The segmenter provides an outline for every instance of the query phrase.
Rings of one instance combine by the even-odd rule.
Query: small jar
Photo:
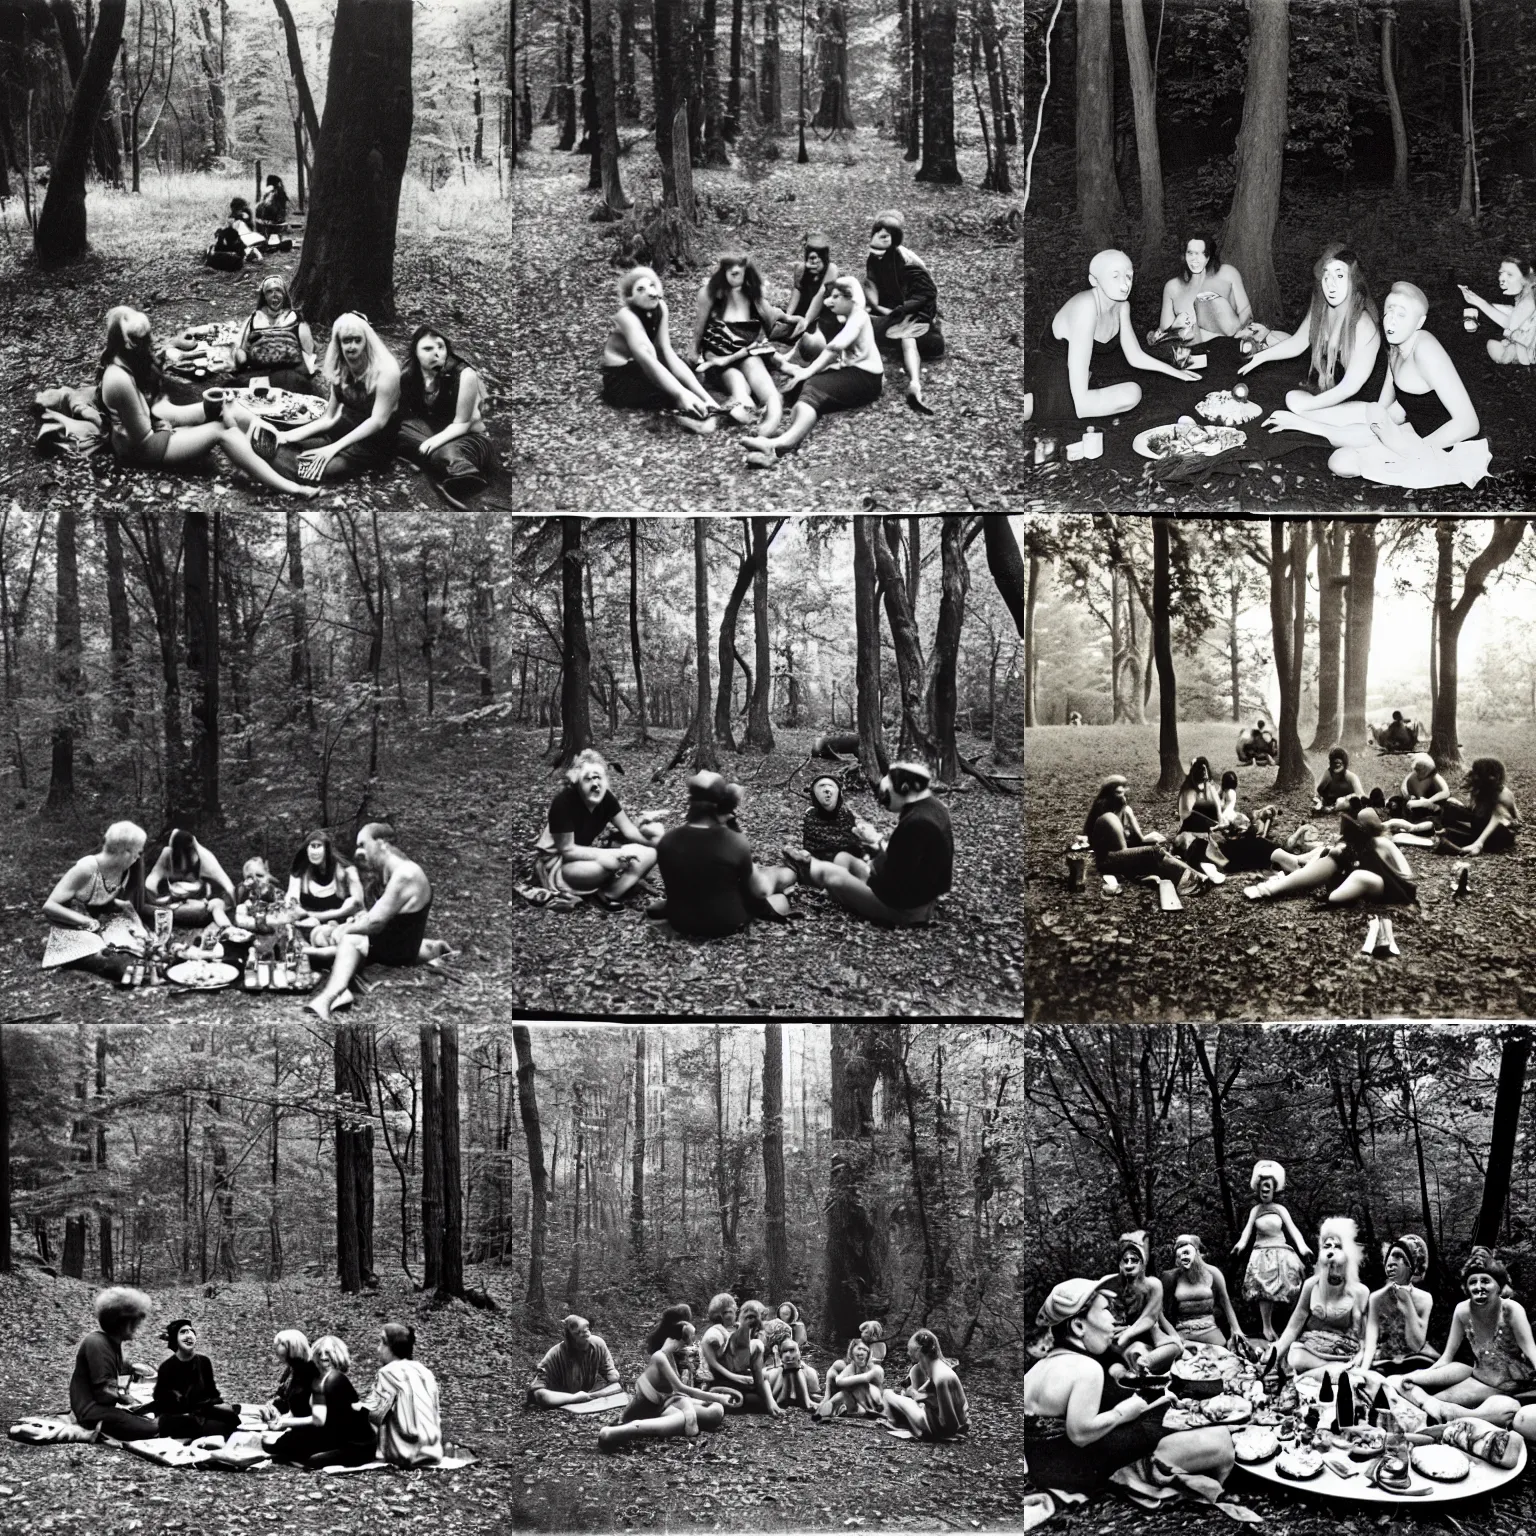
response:
[[[1102,430],[1095,426],[1090,426],[1085,429],[1082,441],[1083,452],[1081,456],[1085,459],[1097,459],[1102,457],[1104,450],[1104,442]]]

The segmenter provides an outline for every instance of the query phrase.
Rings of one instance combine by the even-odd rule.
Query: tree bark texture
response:
[[[525,1305],[530,1317],[543,1318],[546,1310],[544,1271],[548,1215],[548,1175],[543,1156],[542,1132],[536,1093],[535,1069],[529,1029],[526,1025],[513,1025],[512,1030],[516,1057],[519,1112],[527,1148],[531,1198],[531,1217],[528,1252],[528,1271]]]
[[[580,751],[594,744],[589,709],[591,658],[583,595],[586,554],[583,542],[583,519],[575,517],[561,518],[562,623],[563,641],[561,696],[561,739],[558,764],[567,767]]]
[[[1085,240],[1093,249],[1114,245],[1126,213],[1116,177],[1114,155],[1114,81],[1111,0],[1077,0],[1076,103],[1076,185],[1079,222]]]
[[[708,560],[707,539],[708,519],[696,518],[692,521],[695,576],[695,604],[696,692],[693,766],[695,771],[718,771],[719,763],[716,740],[710,711],[709,622]]]
[[[1319,607],[1317,655],[1317,725],[1309,750],[1326,751],[1340,739],[1340,690],[1345,587],[1348,581],[1343,572],[1347,532],[1346,525],[1340,521],[1319,519],[1315,529]]]
[[[1366,716],[1370,646],[1373,624],[1375,588],[1379,550],[1375,522],[1352,522],[1349,534],[1349,568],[1346,595],[1343,676],[1343,722],[1339,742],[1351,751],[1363,749],[1367,741]]]
[[[829,1340],[854,1338],[861,1322],[882,1316],[885,1309],[883,1246],[868,1202],[876,1173],[872,1142],[874,1093],[886,1031],[884,1024],[834,1022],[830,1025],[831,1049],[832,1146],[827,1205],[825,1291],[821,1335]]]
[[[957,165],[954,111],[954,74],[957,21],[956,0],[928,0],[923,9],[922,66],[922,161],[914,180],[955,186],[963,181]]]
[[[859,739],[859,761],[870,786],[878,785],[889,765],[884,742],[881,700],[880,633],[878,583],[874,549],[883,538],[877,517],[855,516],[852,520],[854,555],[856,642],[856,726]]]
[[[1140,255],[1142,265],[1150,265],[1160,253],[1166,237],[1163,182],[1156,110],[1156,91],[1142,0],[1121,0],[1123,29],[1130,71],[1141,200],[1142,232]]]
[[[783,1033],[781,1024],[769,1023],[764,1026],[764,1055],[762,1089],[762,1148],[764,1175],[765,1260],[768,1295],[781,1298],[789,1293],[785,1197],[783,1090]]]
[[[1159,751],[1160,773],[1157,788],[1159,792],[1176,792],[1184,776],[1178,737],[1177,691],[1171,640],[1171,612],[1172,600],[1170,530],[1168,518],[1153,518],[1154,565],[1153,576],[1153,647],[1159,686]]]
[[[82,646],[77,531],[78,512],[71,498],[59,497],[55,512],[55,591],[54,722],[51,735],[51,766],[47,808],[55,813],[74,802],[74,750],[77,731],[80,726],[84,683],[81,665]]]

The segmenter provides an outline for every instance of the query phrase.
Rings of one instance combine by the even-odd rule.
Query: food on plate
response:
[[[1465,1479],[1470,1473],[1471,1465],[1467,1455],[1453,1446],[1442,1444],[1432,1444],[1413,1448],[1411,1455],[1412,1467],[1424,1476],[1436,1481],[1453,1482]]]
[[[1253,419],[1261,414],[1262,407],[1250,400],[1238,397],[1233,390],[1218,390],[1209,393],[1196,404],[1196,412],[1207,420],[1230,426],[1236,426]]]
[[[1351,1457],[1358,1460],[1365,1460],[1380,1454],[1385,1449],[1386,1435],[1383,1430],[1370,1425],[1358,1425],[1335,1433],[1335,1440],[1347,1450]]]
[[[1281,1453],[1275,1463],[1276,1472],[1284,1477],[1300,1481],[1317,1477],[1323,1469],[1324,1459],[1322,1453],[1314,1448],[1303,1446],[1294,1446]]]
[[[1268,1460],[1277,1454],[1280,1442],[1273,1430],[1249,1426],[1233,1434],[1232,1441],[1237,1460],[1242,1463],[1251,1464]]]
[[[1203,1411],[1213,1424],[1235,1424],[1247,1421],[1252,1416],[1252,1405],[1244,1398],[1235,1394],[1222,1393],[1202,1403]]]
[[[1159,459],[1176,456],[1209,456],[1246,444],[1246,433],[1235,427],[1218,425],[1202,426],[1186,417],[1176,424],[1151,430],[1138,440],[1149,457]]]
[[[1171,1368],[1171,1374],[1176,1377],[1193,1381],[1212,1381],[1223,1380],[1226,1374],[1221,1360],[1214,1355],[1190,1353],[1176,1361]]]
[[[172,966],[167,973],[170,981],[183,986],[212,988],[226,985],[238,975],[236,968],[223,962],[201,959],[189,959]]]

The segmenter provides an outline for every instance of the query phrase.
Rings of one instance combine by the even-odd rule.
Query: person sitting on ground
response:
[[[1239,794],[1239,781],[1235,770],[1224,770],[1220,783],[1218,799],[1219,814],[1217,819],[1219,827],[1224,828],[1230,825],[1237,814]]]
[[[936,1442],[949,1441],[969,1432],[967,1399],[959,1376],[941,1353],[937,1336],[928,1328],[919,1328],[909,1339],[908,1354],[912,1364],[905,1388],[884,1390],[881,1415],[894,1428],[907,1430],[918,1439]]]
[[[1344,905],[1363,900],[1386,905],[1413,905],[1418,898],[1412,869],[1400,848],[1394,843],[1380,815],[1368,805],[1352,816],[1347,811],[1341,815],[1341,841],[1331,845],[1320,844],[1288,871],[1245,888],[1245,895],[1252,900],[1277,899],[1326,888],[1329,905]]]
[[[291,1427],[295,1424],[312,1422],[312,1396],[318,1377],[308,1337],[296,1327],[279,1331],[272,1339],[272,1355],[284,1367],[272,1398],[259,1409],[261,1416],[270,1426],[280,1429]]]
[[[263,238],[254,229],[251,209],[247,200],[237,196],[231,200],[227,219],[216,232],[204,255],[204,264],[212,269],[231,272],[240,270],[247,262],[261,263]]]
[[[739,1310],[734,1297],[727,1293],[719,1293],[710,1300],[708,1311],[710,1325],[699,1340],[705,1373],[714,1385],[730,1387],[741,1400],[731,1405],[733,1411],[764,1411],[774,1418],[783,1413],[766,1383],[764,1345],[760,1336],[763,1310],[760,1303],[745,1302]]]
[[[1402,1375],[1434,1364],[1426,1342],[1434,1297],[1415,1283],[1423,1279],[1428,1269],[1428,1249],[1424,1239],[1411,1232],[1382,1245],[1386,1284],[1369,1296],[1360,1368],[1384,1376]]]
[[[1024,393],[1023,420],[1062,425],[1126,414],[1141,404],[1142,387],[1131,379],[1097,387],[1092,382],[1094,370],[1118,353],[1130,367],[1190,382],[1201,379],[1196,371],[1178,368],[1146,353],[1135,333],[1128,303],[1135,272],[1130,256],[1110,248],[1095,255],[1089,266],[1089,287],[1066,301],[1048,321],[1035,364],[1036,372],[1032,390]]]
[[[1286,393],[1286,412],[1303,416],[1362,396],[1371,380],[1381,352],[1382,327],[1357,254],[1344,244],[1327,244],[1314,267],[1310,309],[1295,333],[1269,331],[1264,348],[1238,370],[1241,376],[1264,364],[1310,354],[1309,379],[1317,389],[1297,388]],[[1271,423],[1287,413],[1281,412],[1270,418]],[[1299,425],[1287,417],[1285,425]]]
[[[177,927],[203,927],[211,922],[221,930],[230,925],[230,910],[236,905],[235,888],[217,859],[188,829],[174,829],[144,883],[150,906],[170,908]]]
[[[1203,1344],[1225,1346],[1230,1338],[1242,1336],[1242,1330],[1233,1307],[1223,1273],[1204,1259],[1202,1242],[1196,1234],[1178,1235],[1174,1242],[1174,1268],[1162,1274],[1164,1316],[1184,1344]],[[1218,1325],[1218,1308],[1229,1328],[1226,1334]]]
[[[714,1431],[723,1426],[727,1407],[735,1405],[736,1393],[698,1388],[679,1371],[686,1355],[691,1351],[694,1334],[691,1310],[685,1303],[668,1306],[646,1340],[649,1363],[636,1381],[635,1390],[618,1425],[604,1426],[598,1433],[599,1450],[612,1453],[628,1443],[644,1438],[696,1437],[700,1429]]]
[[[651,267],[637,266],[624,273],[617,286],[622,305],[614,316],[602,355],[602,397],[607,404],[622,408],[675,411],[678,426],[695,433],[711,432],[716,429],[715,402],[703,384],[674,350],[669,332],[669,314],[660,278]]]
[[[143,855],[148,837],[142,828],[129,821],[118,821],[107,827],[100,852],[78,859],[60,879],[41,906],[46,917],[57,927],[100,933],[107,923],[124,919],[137,935],[146,936],[142,915],[147,909]],[[99,952],[72,962],[78,968],[106,974],[120,974],[122,962]]]
[[[1505,256],[1500,262],[1497,281],[1500,291],[1509,303],[1489,304],[1463,284],[1458,286],[1466,304],[1476,307],[1502,328],[1502,335],[1485,343],[1488,354],[1495,363],[1528,366],[1536,364],[1536,266],[1523,257]]]
[[[152,1402],[163,1435],[184,1440],[213,1435],[226,1437],[239,1427],[240,1409],[222,1401],[209,1358],[197,1352],[197,1331],[189,1319],[174,1319],[163,1333],[170,1355],[158,1368]]]
[[[1442,343],[1426,328],[1428,297],[1414,284],[1401,281],[1393,284],[1383,308],[1380,327],[1389,344],[1388,368],[1376,400],[1337,398],[1325,405],[1296,403],[1288,396],[1289,409],[1273,413],[1266,423],[1272,431],[1292,429],[1322,436],[1336,448],[1327,463],[1334,475],[1363,478],[1379,484],[1424,488],[1460,483],[1472,487],[1486,475],[1490,458],[1487,438],[1478,438],[1480,419],[1455,365]]]
[[[1262,808],[1253,818],[1238,810],[1217,833],[1215,840],[1228,873],[1266,871],[1275,866],[1275,855],[1283,850],[1281,844],[1273,839],[1272,831],[1278,816],[1277,808],[1273,805]]]
[[[1034,1485],[1089,1495],[1105,1489],[1116,1472],[1151,1456],[1177,1472],[1205,1474],[1224,1484],[1235,1463],[1230,1432],[1221,1426],[1172,1432],[1164,1429],[1164,1416],[1177,1401],[1171,1392],[1147,1398],[1109,1378],[1103,1363],[1117,1329],[1100,1282],[1075,1277],[1055,1285],[1037,1316],[1037,1325],[1050,1330],[1051,1349],[1027,1370],[1023,1384],[1023,1446]]]
[[[1104,779],[1085,819],[1084,830],[1093,852],[1097,872],[1133,881],[1151,876],[1172,881],[1181,894],[1190,894],[1202,888],[1202,877],[1198,871],[1166,851],[1166,840],[1161,833],[1143,833],[1128,797],[1128,780],[1118,773]]]
[[[1160,1374],[1185,1353],[1184,1344],[1163,1315],[1164,1290],[1161,1278],[1148,1272],[1150,1246],[1145,1229],[1120,1235],[1117,1273],[1102,1281],[1117,1326],[1110,1351],[1123,1366],[1139,1374]]]
[[[482,414],[484,394],[480,373],[457,355],[446,337],[432,326],[422,325],[413,332],[401,381],[399,443],[403,457],[424,466],[429,478],[452,508],[464,511],[466,499],[483,492],[500,465]]]
[[[313,380],[318,368],[312,329],[294,304],[285,277],[275,272],[263,276],[256,306],[241,329],[234,356],[236,369],[266,378],[271,386],[307,396],[315,393]]]
[[[920,256],[905,244],[905,220],[899,210],[890,209],[876,214],[872,223],[869,252],[866,261],[866,287],[876,342],[881,350],[899,355],[908,379],[905,395],[906,403],[921,415],[935,414],[923,401],[921,361],[942,358],[945,350],[936,283]]]
[[[365,1413],[377,1433],[376,1458],[404,1468],[440,1463],[444,1455],[440,1418],[438,1385],[432,1372],[413,1357],[416,1341],[414,1326],[390,1322],[381,1329],[375,1354],[380,1366],[368,1394],[351,1405],[353,1413]]]
[[[1213,778],[1208,758],[1198,755],[1192,761],[1178,794],[1178,811],[1181,832],[1210,833],[1221,823],[1221,807],[1218,788]]]
[[[1231,1250],[1236,1256],[1252,1241],[1253,1246],[1244,1275],[1243,1294],[1246,1300],[1257,1300],[1264,1339],[1274,1341],[1273,1313],[1275,1305],[1292,1306],[1304,1281],[1303,1260],[1311,1256],[1311,1251],[1294,1222],[1287,1207],[1277,1199],[1286,1186],[1285,1167],[1273,1159],[1260,1159],[1254,1166],[1249,1184],[1256,1197],[1240,1237]]]
[[[69,1388],[70,1405],[76,1422],[112,1439],[123,1442],[156,1438],[163,1432],[154,1416],[130,1411],[127,1381],[155,1377],[155,1369],[139,1363],[125,1364],[122,1347],[131,1340],[152,1309],[150,1298],[138,1289],[114,1286],[97,1293],[93,1306],[98,1328],[84,1337],[78,1346]]]
[[[1237,749],[1238,762],[1245,764],[1267,764],[1277,757],[1278,750],[1275,738],[1268,728],[1264,719],[1260,717],[1252,729],[1246,729],[1239,733]]]
[[[802,1359],[800,1345],[790,1336],[780,1344],[778,1351],[778,1364],[765,1370],[765,1382],[779,1405],[784,1408],[798,1407],[808,1412],[814,1412],[821,1398],[821,1386],[818,1373]]]
[[[282,886],[272,874],[265,858],[255,855],[242,866],[240,881],[236,888],[233,921],[236,926],[251,933],[275,933],[288,913]]]
[[[808,1344],[808,1333],[797,1306],[789,1302],[784,1302],[778,1307],[776,1317],[790,1328],[791,1335],[802,1348]]]
[[[1357,1369],[1361,1363],[1365,1318],[1370,1296],[1358,1273],[1362,1255],[1355,1222],[1347,1216],[1325,1218],[1319,1229],[1318,1255],[1313,1274],[1303,1283],[1289,1322],[1272,1347],[1272,1359],[1290,1376],[1322,1371],[1333,1377],[1343,1370]]]
[[[1329,750],[1327,774],[1317,783],[1313,809],[1328,812],[1334,811],[1342,803],[1346,806],[1357,806],[1365,803],[1367,798],[1363,785],[1357,774],[1351,770],[1349,752],[1340,745]]]
[[[329,1020],[332,1008],[352,1000],[348,984],[366,963],[399,968],[432,962],[451,952],[446,942],[424,937],[433,899],[432,886],[421,866],[406,858],[394,843],[395,829],[386,822],[367,823],[357,834],[355,862],[372,873],[383,890],[368,911],[315,931],[315,945],[336,948],[330,975],[323,988],[305,1006],[323,1020]]]
[[[1493,757],[1478,757],[1470,765],[1463,786],[1471,804],[1448,798],[1440,804],[1439,813],[1442,829],[1436,851],[1465,857],[1512,850],[1521,824],[1517,804],[1505,781],[1505,769],[1501,760]]]
[[[394,455],[398,436],[401,377],[399,365],[363,315],[350,311],[338,316],[333,326],[319,375],[329,389],[326,412],[317,420],[273,433],[277,447],[273,463],[303,481],[340,480],[386,466]],[[298,450],[297,444],[315,444]]]
[[[1381,743],[1386,750],[1409,752],[1416,748],[1418,737],[1417,729],[1408,723],[1399,709],[1392,713],[1392,718],[1382,734]]]
[[[561,1341],[547,1351],[535,1367],[526,1392],[525,1406],[531,1409],[554,1408],[622,1394],[619,1371],[605,1341],[592,1333],[588,1319],[572,1313],[563,1320]]]
[[[534,848],[534,875],[539,886],[559,893],[592,897],[601,905],[615,910],[655,866],[663,829],[658,821],[636,826],[611,789],[608,766],[602,754],[589,747],[578,753],[566,771],[566,782],[551,801],[547,821]],[[625,841],[617,848],[599,848],[596,841],[611,824]]]
[[[768,436],[768,430],[742,438],[749,466],[773,468],[780,454],[789,452],[803,442],[823,415],[857,410],[878,400],[883,388],[883,367],[862,288],[854,278],[845,275],[831,282],[826,304],[841,326],[826,344],[809,333],[800,340],[797,350],[805,363],[781,365],[789,387],[784,390],[785,403],[794,402],[789,422],[777,436]]]
[[[1148,345],[1155,345],[1174,334],[1187,344],[1237,335],[1253,322],[1252,307],[1239,269],[1221,260],[1216,241],[1207,233],[1190,234],[1183,245],[1183,270],[1164,285],[1158,329],[1148,335]]]
[[[1521,1408],[1518,1398],[1536,1386],[1536,1341],[1524,1306],[1505,1295],[1510,1281],[1507,1269],[1490,1248],[1474,1245],[1460,1275],[1466,1297],[1454,1309],[1445,1347],[1432,1366],[1410,1371],[1399,1379],[1405,1395],[1437,1422],[1471,1415],[1498,1428],[1510,1428]],[[1472,1356],[1472,1365],[1458,1359],[1464,1343]]]
[[[931,919],[938,897],[952,888],[954,845],[949,811],[931,793],[932,772],[922,763],[893,763],[876,791],[879,804],[898,813],[898,824],[869,860],[851,859],[846,864],[815,859],[803,848],[784,848],[784,857],[802,882],[824,890],[836,903],[859,916],[896,927],[924,925]]]
[[[1405,803],[1405,813],[1411,815],[1437,815],[1443,803],[1450,799],[1450,789],[1445,779],[1439,772],[1433,756],[1426,752],[1414,755],[1409,772],[1402,782],[1401,790]]]
[[[881,1416],[885,1374],[882,1365],[872,1359],[870,1345],[861,1338],[854,1338],[848,1345],[843,1356],[834,1362],[828,1371],[825,1393],[815,1409],[818,1418],[827,1419],[840,1415],[856,1418],[877,1418]]]
[[[803,818],[801,844],[811,857],[828,862],[840,862],[846,869],[854,860],[863,861],[878,836],[870,825],[861,821],[846,804],[840,779],[832,774],[820,774],[811,782],[808,792],[811,803]],[[867,829],[867,835],[862,837],[858,831],[861,825]]]
[[[716,937],[744,930],[754,917],[783,923],[789,916],[788,899],[781,893],[795,885],[794,871],[782,866],[758,868],[746,838],[731,825],[742,793],[740,785],[727,783],[718,772],[704,771],[688,778],[689,800],[685,825],[665,832],[656,848],[656,863],[665,891],[664,899],[648,907],[647,916],[668,920],[679,933],[702,937]]]
[[[774,435],[782,417],[783,401],[768,371],[767,360],[775,352],[768,337],[787,317],[764,297],[762,275],[751,255],[732,251],[718,257],[715,269],[699,288],[693,324],[691,364],[698,376],[727,393],[726,415],[739,424],[749,423],[755,414],[754,401],[763,409],[760,425],[763,435]]]
[[[332,924],[346,920],[364,910],[365,900],[361,879],[357,869],[335,846],[330,833],[322,828],[311,833],[295,854],[291,865],[286,898],[289,907],[298,909],[319,923]]]
[[[375,1458],[375,1434],[369,1421],[352,1411],[360,1398],[349,1377],[351,1357],[346,1343],[332,1334],[316,1339],[311,1347],[311,1361],[317,1372],[311,1400],[312,1422],[285,1429],[270,1446],[270,1455],[279,1462],[303,1463],[315,1468],[330,1465],[359,1465]]]
[[[810,231],[803,238],[801,259],[796,265],[793,276],[793,296],[784,317],[787,324],[775,330],[774,339],[798,343],[801,337],[810,332],[818,333],[823,342],[831,340],[840,328],[839,323],[826,304],[827,292],[840,274],[830,255],[830,239],[820,231]],[[790,358],[800,356],[797,346],[791,349]]]
[[[289,197],[281,178],[275,174],[268,174],[265,180],[263,193],[254,210],[253,224],[257,232],[264,235],[282,232],[287,229],[289,208]]]
[[[127,306],[116,306],[107,313],[105,345],[99,360],[98,391],[103,419],[108,429],[114,455],[120,462],[154,470],[183,468],[202,461],[217,447],[236,466],[264,486],[308,498],[319,493],[278,472],[253,446],[246,428],[254,419],[225,400],[217,416],[210,419],[208,401],[177,407],[162,399],[163,374],[147,316]]]

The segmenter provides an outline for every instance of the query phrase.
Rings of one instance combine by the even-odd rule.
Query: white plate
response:
[[[1136,453],[1153,461],[1176,457],[1211,456],[1229,449],[1245,445],[1248,435],[1240,429],[1221,426],[1197,426],[1187,430],[1180,440],[1185,445],[1175,452],[1165,445],[1160,452],[1151,447],[1151,440],[1161,435],[1174,433],[1177,429],[1176,422],[1144,430],[1133,439],[1132,446]],[[1201,434],[1208,440],[1187,444],[1190,434]]]
[[[176,984],[203,989],[214,989],[227,986],[240,975],[236,967],[219,961],[189,960],[170,967],[167,973],[169,980]]]

